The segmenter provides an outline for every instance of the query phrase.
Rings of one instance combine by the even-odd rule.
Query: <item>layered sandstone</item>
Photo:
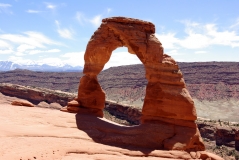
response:
[[[113,50],[119,47],[124,46],[128,48],[128,52],[137,56],[144,65],[146,73],[146,78],[148,82],[146,90],[146,94],[142,111],[141,125],[135,128],[137,131],[142,130],[147,130],[145,126],[156,125],[160,129],[156,134],[152,134],[150,139],[157,139],[157,143],[151,143],[151,140],[147,141],[142,145],[149,145],[153,148],[173,150],[179,150],[196,151],[205,149],[200,134],[194,121],[197,119],[194,103],[185,85],[182,73],[174,59],[164,53],[162,45],[159,40],[155,37],[155,27],[152,23],[136,19],[120,17],[104,18],[100,27],[95,32],[88,43],[84,57],[85,63],[83,72],[83,76],[80,80],[78,91],[78,95],[75,101],[77,101],[77,105],[74,105],[74,110],[77,106],[76,112],[82,115],[87,114],[92,114],[99,117],[103,116],[102,111],[105,105],[105,94],[98,82],[97,75],[101,72],[105,65],[109,60]],[[72,112],[71,107],[76,102],[70,102],[66,109]],[[141,144],[134,143],[136,146]]]
[[[4,83],[0,83],[0,92],[4,94],[5,95],[21,98],[29,101],[34,104],[37,104],[43,101],[47,102],[48,103],[58,103],[62,106],[68,105],[67,104],[67,102],[72,100],[75,96],[75,94],[64,92],[57,90],[52,90],[44,88],[40,88],[36,87],[25,86],[14,84]]]

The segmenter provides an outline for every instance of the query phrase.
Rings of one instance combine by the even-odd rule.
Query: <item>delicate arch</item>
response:
[[[146,77],[148,81],[143,109],[143,114],[142,121],[145,122],[149,120],[164,120],[165,118],[169,118],[185,120],[196,120],[196,111],[192,100],[187,90],[181,73],[175,61],[170,57],[164,54],[163,53],[163,48],[159,40],[155,36],[155,27],[152,23],[136,19],[117,17],[111,18],[103,19],[101,26],[97,29],[91,38],[87,46],[84,58],[85,60],[84,70],[83,71],[84,75],[81,79],[78,91],[78,100],[82,107],[103,110],[105,103],[105,94],[98,83],[97,76],[101,71],[110,58],[112,51],[119,47],[126,46],[130,54],[136,54],[137,56],[145,66],[146,73]]]
[[[194,103],[187,90],[185,84],[182,74],[178,67],[177,63],[169,56],[163,53],[163,48],[161,44],[155,36],[155,28],[152,23],[130,18],[118,17],[104,19],[101,25],[91,38],[87,46],[84,58],[85,60],[84,70],[83,71],[84,75],[80,80],[78,91],[78,95],[76,99],[68,103],[67,111],[72,112],[78,112],[78,117],[82,116],[86,114],[94,115],[99,117],[103,117],[103,109],[105,106],[105,94],[98,82],[97,76],[111,57],[112,51],[119,47],[125,46],[131,54],[136,54],[144,65],[146,72],[146,79],[148,80],[142,113],[141,122],[144,123],[136,127],[128,128],[126,129],[140,131],[151,128],[153,123],[156,128],[152,130],[157,132],[155,133],[146,136],[154,136],[146,142],[155,147],[158,148],[182,150],[204,150],[205,148],[194,120],[197,118]],[[116,133],[122,131],[116,129],[111,132]],[[79,126],[86,127],[81,122],[77,125]],[[98,128],[96,126],[88,126],[90,129],[91,127]],[[103,130],[104,135],[109,133]],[[131,140],[135,142],[134,135]],[[130,145],[132,141],[126,143]]]

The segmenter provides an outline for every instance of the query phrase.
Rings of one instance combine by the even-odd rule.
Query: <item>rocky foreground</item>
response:
[[[16,100],[16,98],[4,96],[5,95],[0,94],[0,108],[1,106],[0,119],[0,159],[9,159],[30,160],[39,159],[46,160],[59,159],[63,160],[86,159],[95,159],[99,160],[112,159],[122,160],[126,159],[133,160],[147,159],[151,160],[166,159],[206,159],[206,157],[211,157],[211,159],[219,160],[222,158],[204,151],[198,152],[192,152],[188,153],[183,151],[173,151],[153,150],[142,148],[131,148],[127,146],[120,146],[116,144],[112,144],[110,145],[97,143],[91,138],[91,134],[78,129],[77,123],[83,123],[77,120],[77,115],[44,108],[17,106],[9,105],[11,101]],[[116,124],[103,118],[98,118],[98,120],[111,125],[111,124],[120,128],[123,125]],[[88,122],[92,121],[91,117],[87,117]],[[98,132],[96,129],[93,134]],[[106,136],[102,134],[102,138]]]
[[[2,127],[4,130],[2,135],[5,135],[6,133],[21,132],[17,133],[16,137],[27,134],[27,136],[34,137],[39,140],[39,137],[54,137],[52,133],[51,128],[44,128],[39,127],[43,124],[47,124],[50,126],[57,126],[62,129],[67,128],[71,128],[71,126],[65,126],[65,123],[73,125],[76,120],[75,119],[74,114],[63,113],[58,111],[61,107],[61,105],[53,102],[61,102],[61,100],[66,98],[73,99],[75,95],[65,92],[61,92],[57,91],[38,88],[26,87],[17,85],[5,84],[0,84],[0,92],[4,92],[4,86],[8,88],[8,96],[11,92],[12,96],[18,97],[21,96],[22,98],[27,99],[35,104],[36,107],[32,108],[28,108],[15,106],[11,106],[10,103],[19,98],[8,97],[1,94],[0,107],[4,114],[0,116],[3,123]],[[234,123],[230,122],[209,120],[200,118],[197,121],[198,127],[205,144],[207,151],[219,155],[225,159],[237,159],[239,156],[238,150],[239,144],[238,137],[239,123]],[[104,117],[119,124],[128,125],[139,124],[139,120],[141,115],[141,110],[132,106],[122,105],[118,104],[115,102],[107,100],[105,106]],[[49,134],[41,131],[35,131],[33,132],[39,132],[39,135],[32,135],[25,132],[29,132],[30,133],[37,128],[32,127],[30,132],[26,130],[24,126],[32,122],[36,122],[38,123],[33,125],[41,128],[38,129],[49,132]],[[29,93],[27,92],[34,93],[30,96],[38,98],[36,95],[46,95],[41,98],[43,99],[38,99],[38,101],[24,97],[24,93]],[[57,128],[53,129],[57,132],[55,137],[57,137],[63,133],[63,138],[67,135],[71,135],[70,133],[64,134],[68,129],[60,131]],[[13,126],[16,124],[8,124],[9,122],[14,123],[14,118],[17,118],[17,124],[20,126]],[[20,120],[22,117],[24,120],[22,123]],[[24,112],[31,112],[25,115]],[[52,117],[52,119],[47,119],[47,117]],[[12,126],[6,130],[7,126]],[[49,136],[41,136],[46,134]],[[48,122],[41,122],[45,120]],[[32,114],[38,114],[36,115],[30,115]],[[13,128],[12,132],[10,128]],[[53,149],[55,154],[56,154],[55,150]],[[67,118],[72,117],[68,120]],[[58,110],[51,110],[56,109]],[[24,131],[23,133],[22,128]]]

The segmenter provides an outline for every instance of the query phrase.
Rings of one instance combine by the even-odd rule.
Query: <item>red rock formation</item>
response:
[[[85,61],[84,69],[83,71],[84,75],[80,80],[78,91],[77,104],[73,106],[79,108],[75,110],[75,112],[82,113],[92,113],[97,116],[102,117],[103,115],[102,110],[105,105],[105,94],[98,83],[97,76],[101,71],[110,58],[112,51],[119,47],[124,46],[128,48],[128,52],[132,54],[136,54],[145,67],[148,84],[146,90],[146,94],[143,107],[141,120],[143,124],[150,124],[155,123],[162,127],[163,125],[162,131],[157,136],[161,136],[165,138],[161,140],[161,148],[172,150],[205,150],[200,134],[194,121],[197,119],[194,103],[186,87],[182,74],[173,58],[163,53],[163,48],[160,42],[155,36],[155,27],[152,23],[136,19],[120,17],[114,17],[112,18],[107,18],[102,20],[102,24],[95,32],[88,43],[84,57]],[[75,102],[70,102],[67,108],[71,113],[73,110],[70,109]],[[168,132],[166,137],[164,132]]]
[[[15,100],[11,103],[12,105],[21,106],[34,107],[34,105],[30,102],[26,100]]]

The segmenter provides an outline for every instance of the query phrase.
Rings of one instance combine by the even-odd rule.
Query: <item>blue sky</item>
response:
[[[239,13],[238,8],[239,4],[239,0],[179,0],[122,0],[118,1],[106,0],[99,1],[93,0],[82,1],[78,0],[70,0],[66,1],[56,0],[46,1],[34,0],[1,0],[0,5],[0,60],[9,60],[20,63],[45,63],[54,65],[65,64],[77,65],[84,66],[84,61],[83,56],[88,42],[93,33],[100,25],[102,18],[117,16],[123,16],[150,21],[156,25],[156,35],[164,47],[164,51],[178,61],[188,62],[207,61],[235,61],[239,62]],[[118,48],[113,53],[111,58],[106,67],[140,63],[136,56],[128,53],[126,48]]]

